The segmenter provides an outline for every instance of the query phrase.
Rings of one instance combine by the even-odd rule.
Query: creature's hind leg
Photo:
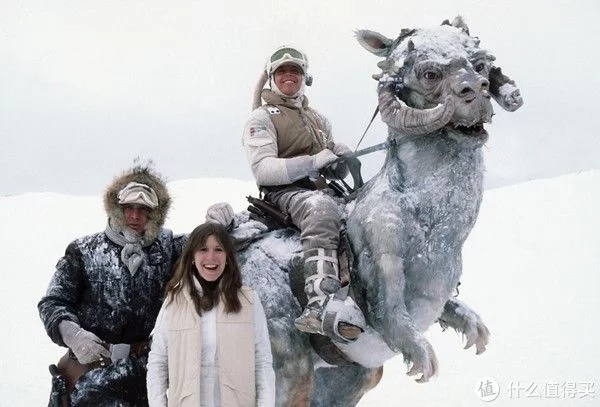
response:
[[[375,368],[366,368],[356,364],[337,367],[322,367],[316,370],[315,375],[315,383],[311,405],[311,407],[343,407],[356,406],[364,394],[378,384],[383,374],[383,367]]]

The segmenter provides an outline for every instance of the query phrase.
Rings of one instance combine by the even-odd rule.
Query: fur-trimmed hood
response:
[[[167,190],[166,182],[161,175],[154,171],[148,166],[137,165],[115,178],[107,188],[104,197],[104,207],[114,229],[121,230],[125,225],[122,207],[118,202],[117,196],[120,190],[124,188],[129,182],[136,182],[148,185],[154,190],[158,198],[158,207],[154,209],[150,210],[145,231],[145,240],[151,242],[155,240],[161,227],[164,225],[171,203],[171,198]]]

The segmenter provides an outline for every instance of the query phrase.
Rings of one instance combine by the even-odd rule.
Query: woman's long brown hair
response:
[[[224,300],[224,308],[226,312],[236,313],[240,311],[241,305],[238,294],[242,286],[242,279],[233,244],[227,230],[219,224],[207,222],[196,227],[189,236],[181,255],[174,266],[174,275],[167,284],[166,289],[167,305],[177,296],[180,295],[183,289],[187,289],[194,303],[197,313],[202,316],[202,310],[207,311],[213,308],[220,300]],[[226,256],[226,263],[224,271],[215,290],[208,290],[193,263],[195,253],[205,245],[207,240],[210,235],[215,237],[224,249]],[[199,293],[194,284],[194,278],[198,278],[203,288],[203,296]]]

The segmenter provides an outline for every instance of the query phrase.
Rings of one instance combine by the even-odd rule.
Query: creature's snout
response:
[[[464,74],[459,80],[452,85],[452,89],[455,94],[466,102],[469,103],[475,100],[478,95],[488,99],[490,98],[489,89],[490,84],[488,79],[478,74]]]

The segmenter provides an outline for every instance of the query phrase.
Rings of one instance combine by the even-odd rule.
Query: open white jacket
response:
[[[266,319],[260,300],[254,291],[244,287],[240,295],[243,309],[239,314],[226,314],[222,308],[222,304],[198,316],[185,289],[182,296],[168,305],[163,304],[152,333],[152,345],[148,360],[147,382],[149,407],[179,406],[210,407],[250,406],[269,407],[275,405],[275,378]],[[247,366],[253,362],[255,366]],[[169,320],[173,326],[169,327]]]

